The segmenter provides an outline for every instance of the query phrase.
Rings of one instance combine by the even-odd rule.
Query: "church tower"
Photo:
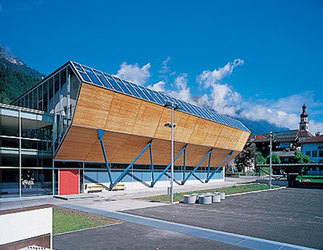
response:
[[[308,114],[306,112],[306,106],[305,103],[302,107],[302,114],[301,112],[300,117],[299,130],[302,131],[308,131],[309,127],[308,120]]]

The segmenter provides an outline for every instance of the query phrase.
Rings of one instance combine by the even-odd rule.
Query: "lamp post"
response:
[[[171,109],[171,122],[166,123],[165,126],[170,127],[171,127],[171,169],[170,192],[170,201],[173,206],[173,185],[174,167],[174,129],[176,126],[176,124],[174,122],[174,111],[179,109],[178,105],[176,103],[168,102],[165,105],[165,107]]]
[[[273,133],[271,130],[269,134],[270,140],[270,163],[269,178],[269,188],[272,189],[272,147]]]

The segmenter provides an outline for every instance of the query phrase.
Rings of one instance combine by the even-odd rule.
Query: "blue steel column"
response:
[[[103,140],[103,136],[105,132],[104,130],[98,129],[98,135],[101,145],[101,146],[105,160],[105,162],[108,172],[108,174],[110,182],[110,189],[112,184],[112,179],[110,166],[108,160],[105,148]]]
[[[203,158],[200,162],[193,170],[194,171],[191,171],[189,175],[182,181],[182,185],[186,184],[185,183],[194,173],[200,166],[211,153],[212,151],[212,149],[208,151],[208,152]]]
[[[171,162],[163,171],[155,180],[152,184],[151,186],[153,187],[156,183],[167,171],[170,167],[171,166]],[[186,146],[188,145],[185,145],[182,149],[177,155],[174,159],[174,163],[177,159],[183,152],[184,151],[186,150]]]
[[[208,168],[207,177],[208,178],[210,174],[210,168],[211,160],[212,152],[209,156],[208,164]]]
[[[183,162],[183,182],[185,180],[186,166],[186,148],[184,149]]]
[[[145,147],[133,161],[124,171],[115,181],[115,182],[110,185],[110,190],[114,189],[113,188],[118,182],[122,180],[129,170],[139,158],[147,149],[147,148],[151,146],[151,142],[149,142]]]
[[[151,186],[153,182],[154,184],[154,170],[153,157],[152,146],[152,142],[151,140],[149,148],[150,152],[151,169]]]
[[[206,183],[210,182],[209,181],[218,171],[227,160],[227,159],[236,151],[232,150],[222,163],[220,165],[207,179],[205,182]]]

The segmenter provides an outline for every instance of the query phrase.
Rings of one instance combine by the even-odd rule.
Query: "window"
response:
[[[134,97],[135,96],[140,98],[140,96],[139,95],[130,83],[124,80],[123,81],[124,83],[132,93]]]
[[[128,89],[121,81],[119,78],[114,77],[113,79],[116,81],[123,90],[123,92],[129,95],[132,95]]]
[[[323,150],[319,150],[319,157],[323,157]]]
[[[112,85],[108,82],[101,72],[95,70],[94,73],[95,71],[95,73],[99,78],[104,85],[106,87],[110,89],[113,89]]]
[[[318,151],[314,150],[312,152],[312,157],[317,157],[317,152]]]
[[[110,83],[111,84],[113,85],[114,89],[120,92],[123,92],[120,87],[110,75],[106,74],[104,74]]]
[[[306,155],[311,156],[311,151],[306,151]]]
[[[85,67],[83,67],[85,71],[89,76],[91,78],[92,82],[98,85],[102,86],[102,85],[99,80],[90,68],[83,66]]]
[[[133,84],[131,84],[132,86],[138,93],[143,99],[148,100],[148,99],[143,92],[139,89],[137,85]]]
[[[138,87],[143,91],[141,92],[145,92],[143,93],[148,97],[150,101],[155,102],[156,102],[154,99],[148,92],[144,87],[138,85]]]
[[[79,64],[75,63],[74,63],[75,66],[77,70],[82,71],[84,70],[82,68]]]
[[[92,81],[89,79],[89,78],[84,72],[80,72],[81,75],[85,81],[90,82]]]

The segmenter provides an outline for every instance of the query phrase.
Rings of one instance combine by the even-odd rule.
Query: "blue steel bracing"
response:
[[[186,184],[185,183],[200,166],[211,153],[212,151],[212,149],[208,151],[208,152],[203,158],[200,162],[193,170],[194,171],[191,171],[189,175],[182,181],[182,185]]]
[[[129,170],[140,157],[147,149],[147,148],[151,146],[151,142],[149,142],[145,147],[138,155],[133,161],[115,181],[115,182],[110,185],[110,190],[112,190],[115,185],[120,181],[122,180]]]
[[[104,130],[98,129],[98,135],[101,145],[101,146],[105,160],[105,163],[108,171],[108,175],[110,182],[110,186],[112,182],[111,170],[108,160],[104,144],[103,140],[103,136],[105,132]]]
[[[208,178],[210,174],[210,170],[211,160],[212,152],[209,156],[208,165],[207,178]]]
[[[151,168],[151,180],[153,184],[154,181],[154,170],[153,159],[152,144],[153,143],[150,143],[149,150],[150,150],[150,154]]]
[[[235,151],[233,149],[230,153],[220,165],[209,177],[208,175],[207,181],[206,179],[205,183],[209,183],[208,182],[217,172],[227,160]]]
[[[167,171],[170,167],[171,166],[171,162],[164,170],[155,180],[151,185],[153,187],[156,183]],[[184,151],[186,150],[186,146],[188,145],[185,145],[182,149],[177,155],[174,159],[174,163],[177,159],[183,152]]]
[[[186,150],[184,150],[183,159],[183,181],[185,179],[186,169]]]

